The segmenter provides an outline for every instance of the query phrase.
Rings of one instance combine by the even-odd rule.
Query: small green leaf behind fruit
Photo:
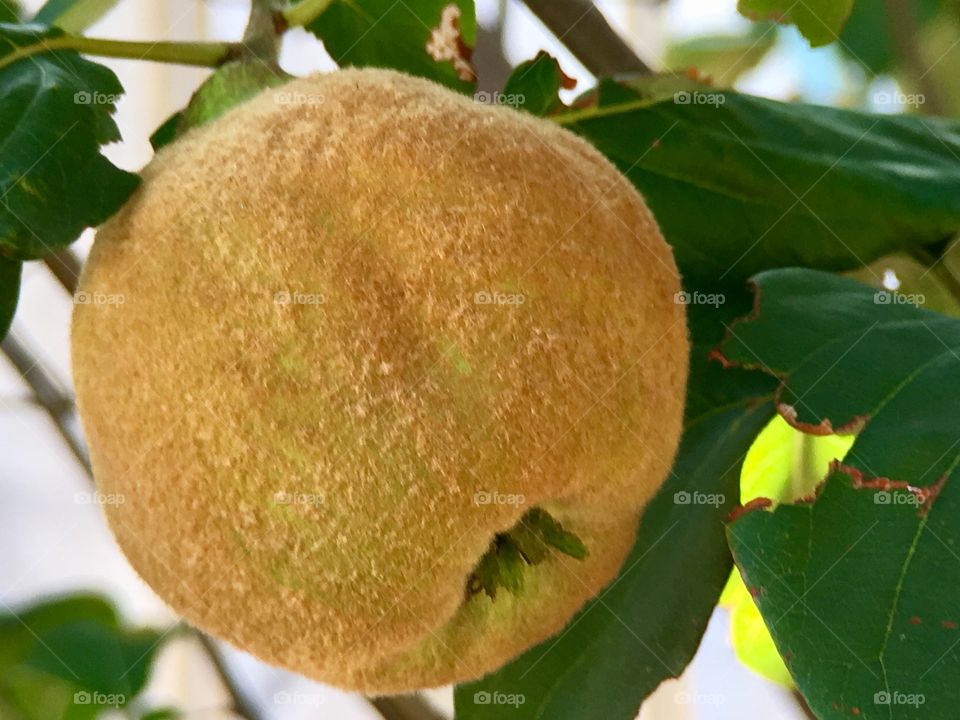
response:
[[[564,74],[556,58],[542,50],[534,59],[520,64],[514,70],[508,79],[501,95],[508,104],[537,116],[547,116],[565,107],[559,95],[561,88],[572,89],[576,82]]]
[[[149,138],[154,150],[158,150],[192,128],[200,127],[218,118],[232,108],[246,101],[266,88],[278,88],[293,78],[275,64],[254,58],[241,60],[227,64],[213,72],[196,91],[185,109],[171,116]],[[275,97],[277,103],[307,102],[312,99],[288,97],[278,90]]]

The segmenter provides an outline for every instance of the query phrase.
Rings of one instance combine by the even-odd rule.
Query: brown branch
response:
[[[76,293],[82,264],[74,252],[68,248],[63,248],[44,258],[44,263],[64,288],[71,296]]]
[[[246,697],[246,695],[236,683],[227,667],[222,653],[215,640],[199,630],[193,629],[195,636],[203,647],[221,682],[230,696],[231,708],[234,714],[245,720],[257,720],[259,714]]]
[[[387,696],[368,699],[371,703],[383,717],[389,720],[446,720],[444,715],[436,711],[421,697],[414,695],[407,696]]]
[[[591,0],[522,0],[526,5],[543,23],[580,61],[591,73],[598,77],[610,76],[622,73],[653,74],[653,70],[643,62],[612,27]]]
[[[82,438],[76,416],[73,399],[60,382],[45,369],[33,355],[11,332],[0,344],[0,348],[33,392],[38,405],[44,410],[80,464],[89,474],[90,466],[85,444]]]

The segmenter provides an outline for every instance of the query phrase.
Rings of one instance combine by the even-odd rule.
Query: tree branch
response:
[[[368,699],[371,703],[383,717],[389,720],[446,720],[444,715],[436,711],[422,698],[416,695],[407,696],[387,696]]]
[[[622,73],[653,74],[653,70],[643,62],[612,27],[591,0],[522,0],[526,5],[543,23],[583,64],[593,74],[599,77]]]
[[[0,344],[0,348],[10,361],[33,392],[39,406],[43,408],[79,463],[89,472],[90,467],[85,444],[80,433],[74,410],[73,399],[58,381],[44,369],[30,352],[11,332]]]
[[[203,632],[193,629],[194,634],[206,652],[222,683],[230,696],[233,713],[246,720],[257,720],[259,714],[246,697],[244,693],[234,680],[224,661],[223,655],[215,640]]]

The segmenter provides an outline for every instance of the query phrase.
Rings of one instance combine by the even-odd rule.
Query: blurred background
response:
[[[82,440],[70,403],[72,395],[68,336],[73,297],[64,287],[93,239],[89,231],[60,264],[26,264],[20,308],[0,359],[0,536],[5,547],[0,564],[0,646],[23,633],[16,614],[44,599],[79,592],[106,595],[118,609],[121,627],[152,628],[153,632],[129,635],[129,661],[154,661],[143,692],[126,708],[107,715],[76,714],[69,717],[161,718],[178,716],[198,720],[235,717],[360,719],[426,717],[423,710],[398,702],[375,703],[264,665],[249,656],[196,635],[177,624],[177,620],[131,570],[111,539],[83,462]],[[598,8],[648,66],[680,72],[693,65],[717,84],[768,97],[867,109],[884,113],[915,112],[955,116],[960,110],[956,78],[960,69],[958,4],[933,0],[860,0],[839,42],[813,51],[794,29],[747,22],[736,13],[736,0],[597,0]],[[714,616],[697,657],[681,679],[665,683],[641,710],[643,720],[715,720],[749,717],[789,720],[810,717],[795,693],[744,588],[733,578]],[[148,137],[164,119],[184,106],[209,71],[126,60],[99,60],[115,70],[127,90],[116,115],[125,141],[106,150],[113,161],[127,170],[138,171],[153,155]],[[247,19],[248,0],[124,0],[88,31],[91,35],[141,40],[239,39]],[[476,57],[482,89],[500,89],[512,65],[531,58],[544,47],[559,58],[563,70],[579,82],[567,99],[590,88],[595,80],[521,1],[477,0],[481,30]],[[744,495],[798,496],[824,473],[826,462],[844,451],[836,440],[814,442],[775,422],[754,446],[744,471]],[[21,695],[22,706],[10,718],[49,719],[40,696],[73,691],[64,668],[47,669],[56,682],[4,664],[0,647],[0,698]],[[280,62],[293,75],[335,67],[317,39],[300,29],[287,36]],[[453,714],[449,689],[425,694],[438,718]],[[895,288],[913,269],[892,260],[884,264],[886,282]],[[22,3],[29,14],[42,3],[33,0]]]

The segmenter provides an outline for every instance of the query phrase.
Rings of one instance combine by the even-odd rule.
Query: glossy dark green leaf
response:
[[[741,14],[754,20],[775,21],[794,24],[813,46],[821,46],[836,41],[854,5],[854,0],[805,0],[798,2],[791,0],[738,0],[738,9]]]
[[[556,58],[543,51],[532,60],[522,63],[516,67],[508,79],[501,96],[504,103],[538,116],[546,116],[560,109],[563,105],[558,92],[571,81],[562,71]]]
[[[22,262],[0,258],[0,340],[6,335],[16,310],[18,300],[22,267]]]
[[[119,132],[111,116],[122,87],[113,73],[105,67],[88,61],[71,51],[44,52],[44,47],[55,45],[62,32],[35,26],[0,25],[0,210],[0,254],[25,259],[41,257],[75,240],[83,229],[100,224],[115,212],[138,184],[138,177],[114,167],[100,152],[101,146],[120,139]]]
[[[469,62],[476,39],[476,24],[473,0],[406,0],[400,3],[393,0],[335,0],[308,28],[320,38],[333,59],[341,66],[385,67],[428,78],[464,92],[472,92],[476,77]]]
[[[873,115],[810,105],[782,103],[732,92],[693,87],[665,93],[663,79],[656,79],[653,92],[645,80],[638,92],[619,83],[604,82],[593,106],[559,116],[557,120],[590,140],[631,178],[647,199],[684,272],[694,269],[701,277],[742,278],[764,269],[796,265],[835,270],[857,267],[891,252],[944,239],[960,227],[960,123],[916,116]]]
[[[730,295],[719,305],[691,305],[691,326],[695,341],[685,432],[672,474],[644,512],[635,546],[612,584],[582,609],[559,635],[531,649],[498,671],[474,683],[458,686],[455,695],[457,720],[493,720],[509,716],[518,720],[633,720],[643,699],[665,679],[679,675],[693,657],[712,611],[731,569],[731,561],[724,537],[724,519],[738,500],[740,466],[750,444],[772,415],[773,381],[759,373],[727,372],[707,360],[707,352],[720,338],[724,322],[748,307]],[[486,698],[522,695],[525,701],[515,707],[483,702]],[[690,300],[715,294],[689,288]]]
[[[121,625],[112,606],[100,597],[77,595],[49,601],[0,615],[0,706],[9,708],[11,720],[35,718],[35,702],[30,700],[40,688],[48,706],[39,717],[94,717],[89,711],[125,705],[144,688],[151,664],[162,644],[163,635],[153,630],[130,630]]]
[[[852,280],[807,270],[780,270],[757,276],[757,309],[748,321],[734,325],[721,351],[729,363],[763,367],[783,380],[778,399],[781,415],[806,432],[859,431],[855,443],[812,502],[747,513],[730,527],[729,538],[737,563],[796,682],[819,718],[951,718],[960,700],[960,689],[954,681],[960,671],[960,489],[954,478],[960,459],[960,416],[956,411],[956,389],[960,384],[960,321],[911,306],[911,297],[873,290]]]

